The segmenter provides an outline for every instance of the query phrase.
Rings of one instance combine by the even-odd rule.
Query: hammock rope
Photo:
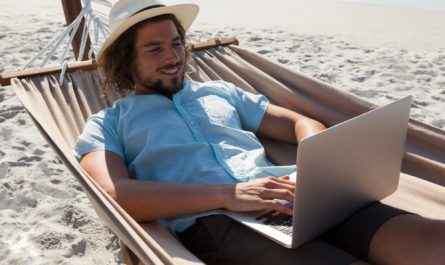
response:
[[[77,32],[82,29],[81,38],[77,61],[81,61],[84,55],[87,54],[89,60],[92,60],[94,55],[100,47],[102,41],[109,35],[110,31],[107,19],[105,13],[92,8],[92,2],[109,9],[112,4],[106,0],[83,0],[83,6],[78,16],[74,19],[72,23],[65,28],[60,34],[55,37],[40,51],[25,64],[21,69],[22,70],[28,69],[36,65],[40,68],[46,66],[51,59],[55,57],[57,58],[57,53],[62,46],[65,45],[61,55],[59,64],[65,68],[66,66],[72,58],[68,52],[71,48],[71,44]],[[60,78],[60,83],[63,84],[64,75],[65,71],[62,71]],[[86,52],[88,39],[90,39],[91,44],[90,49]],[[38,60],[42,60],[40,64],[36,64]],[[83,27],[81,28],[82,21],[84,21]]]
[[[58,35],[53,39],[41,50],[24,65],[20,70],[24,70],[33,67],[43,68],[49,64],[50,60],[55,60],[52,58],[60,58],[58,65],[62,66],[62,71],[58,82],[62,85],[67,67],[70,62],[81,62],[86,53],[89,60],[94,59],[94,54],[97,54],[103,42],[108,36],[110,32],[108,17],[108,13],[112,6],[113,0],[82,0],[83,4],[81,10],[74,20]],[[74,61],[69,52],[76,34],[81,29],[81,37],[77,59]],[[220,33],[211,33],[201,32],[197,34],[195,33],[190,39],[201,41],[217,37],[225,37]],[[64,47],[62,53],[59,52]],[[90,41],[89,45],[86,44]],[[88,46],[89,50],[86,50]],[[84,22],[82,27],[82,22]]]

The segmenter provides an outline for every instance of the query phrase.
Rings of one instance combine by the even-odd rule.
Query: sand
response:
[[[354,4],[337,2],[321,9],[314,3],[301,6],[302,1],[283,1],[281,10],[270,11],[258,6],[257,12],[270,12],[267,22],[258,14],[243,18],[249,1],[243,2],[230,20],[215,15],[215,9],[221,8],[221,13],[230,11],[221,6],[202,3],[202,17],[192,28],[191,36],[236,36],[240,41],[241,45],[296,69],[349,91],[379,104],[383,104],[406,95],[413,95],[414,101],[411,116],[441,129],[445,129],[445,51],[442,47],[445,42],[445,15],[441,12]],[[0,87],[0,207],[0,264],[123,264],[118,240],[96,215],[80,186],[40,135],[10,87]],[[18,0],[12,1],[0,0],[3,12],[0,18],[0,72],[11,72],[23,65],[63,28],[64,21],[59,1],[45,0]],[[297,21],[291,14],[298,14]],[[20,9],[26,4],[27,10]]]

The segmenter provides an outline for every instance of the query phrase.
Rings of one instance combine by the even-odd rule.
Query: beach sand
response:
[[[442,46],[445,41],[445,15],[441,12],[332,2],[321,7],[314,3],[303,5],[301,0],[283,2],[279,10],[262,10],[271,13],[267,21],[257,14],[263,9],[255,9],[255,15],[249,16],[242,5],[236,10],[202,3],[202,16],[190,30],[193,37],[224,36],[237,36],[241,45],[296,69],[358,95],[378,104],[383,104],[406,95],[413,95],[414,99],[411,117],[445,130],[445,51]],[[40,135],[10,87],[0,87],[0,210],[0,264],[123,264],[118,240],[96,215],[80,186]],[[45,0],[18,0],[12,1],[0,0],[3,12],[0,18],[0,72],[11,72],[23,65],[57,34],[63,30],[64,20],[59,1]],[[221,13],[232,12],[233,17],[229,20],[215,15],[214,9],[220,9]],[[233,1],[222,1],[227,8]],[[240,1],[248,6],[249,1]]]

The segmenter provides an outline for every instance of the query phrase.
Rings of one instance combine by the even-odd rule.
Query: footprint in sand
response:
[[[1,260],[5,261],[7,256],[9,256],[11,252],[10,247],[9,245],[2,242],[1,241],[3,241],[3,240],[0,236],[1,242],[0,240],[0,260]]]
[[[271,51],[269,50],[259,50],[258,53],[264,55],[265,55],[269,53],[271,53]]]
[[[440,120],[436,120],[432,121],[432,125],[435,126],[439,128],[445,128],[445,119],[438,119]]]
[[[438,102],[442,103],[445,102],[445,98],[441,96],[433,95],[432,98],[433,99]]]
[[[81,209],[71,205],[67,205],[63,211],[62,215],[61,222],[66,225],[76,229],[84,226],[90,223],[91,222],[91,218]]]
[[[85,239],[81,238],[71,244],[70,249],[64,256],[67,258],[69,258],[73,256],[84,256],[86,251],[87,245],[87,243]]]
[[[335,73],[331,73],[327,72],[326,73],[316,74],[314,74],[314,78],[315,77],[319,79],[328,83],[335,83],[337,79],[337,75]]]
[[[50,180],[51,183],[56,185],[62,183],[62,181],[58,179],[54,179],[56,178]]]
[[[18,114],[21,112],[18,110],[5,110],[7,111],[0,112],[0,118],[3,118],[5,120],[13,118]]]
[[[7,177],[7,175],[9,171],[9,164],[5,162],[1,162],[3,163],[0,163],[0,179],[2,179],[6,177]],[[4,153],[0,151],[0,158],[4,156]]]
[[[300,48],[302,46],[298,44],[294,44],[296,45],[293,45],[287,49],[292,52],[293,52]]]
[[[34,198],[21,194],[20,189],[21,191],[22,187],[23,186],[14,184],[12,185],[5,183],[4,185],[7,189],[11,191],[12,198],[1,200],[4,202],[0,209],[7,209],[12,210],[16,212],[22,212],[29,208],[36,208],[38,204],[38,201]]]
[[[360,76],[358,77],[352,77],[351,80],[357,82],[361,83],[365,81],[365,80],[368,78],[364,76]]]
[[[423,107],[427,107],[430,103],[426,101],[416,100],[414,100],[413,103],[414,107],[415,105]]]
[[[401,80],[406,81],[414,81],[416,78],[416,76],[411,74],[396,74],[393,76]]]
[[[66,238],[64,234],[58,232],[52,231],[46,231],[40,235],[35,238],[34,240],[40,248],[44,250],[53,249],[60,249],[62,245],[62,241]]]
[[[26,151],[27,149],[27,147],[14,145],[11,145],[11,149],[19,151]]]
[[[19,162],[31,163],[32,162],[39,162],[43,159],[42,158],[41,156],[24,156],[26,157],[19,158],[18,161]]]
[[[300,70],[304,72],[312,73],[316,73],[320,72],[320,69],[318,65],[304,65],[300,67]]]
[[[22,118],[19,118],[17,121],[20,126],[26,125],[27,124],[27,120]]]
[[[251,37],[247,40],[250,42],[254,42],[263,40],[263,38],[261,37],[253,36],[255,37]]]
[[[13,130],[10,128],[1,128],[0,131],[0,139],[3,141],[7,142],[11,140],[13,135]]]
[[[34,155],[39,156],[43,156],[46,152],[43,150],[39,148],[38,148],[34,150],[33,153]]]
[[[413,72],[414,75],[426,76],[435,77],[437,76],[437,73],[433,70],[428,70],[418,69]]]
[[[357,95],[362,96],[368,98],[374,98],[380,96],[380,92],[379,91],[371,90],[364,90],[364,91],[356,89],[352,89],[351,92]]]
[[[415,87],[411,85],[408,85],[404,86],[403,85],[395,87],[396,92],[397,91],[401,91],[400,92],[413,90]]]

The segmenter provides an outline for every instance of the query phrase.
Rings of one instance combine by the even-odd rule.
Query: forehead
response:
[[[166,19],[161,21],[149,22],[145,23],[138,27],[136,31],[136,45],[141,44],[141,42],[162,42],[171,40],[176,38],[180,36],[178,31],[174,23],[171,19]]]

